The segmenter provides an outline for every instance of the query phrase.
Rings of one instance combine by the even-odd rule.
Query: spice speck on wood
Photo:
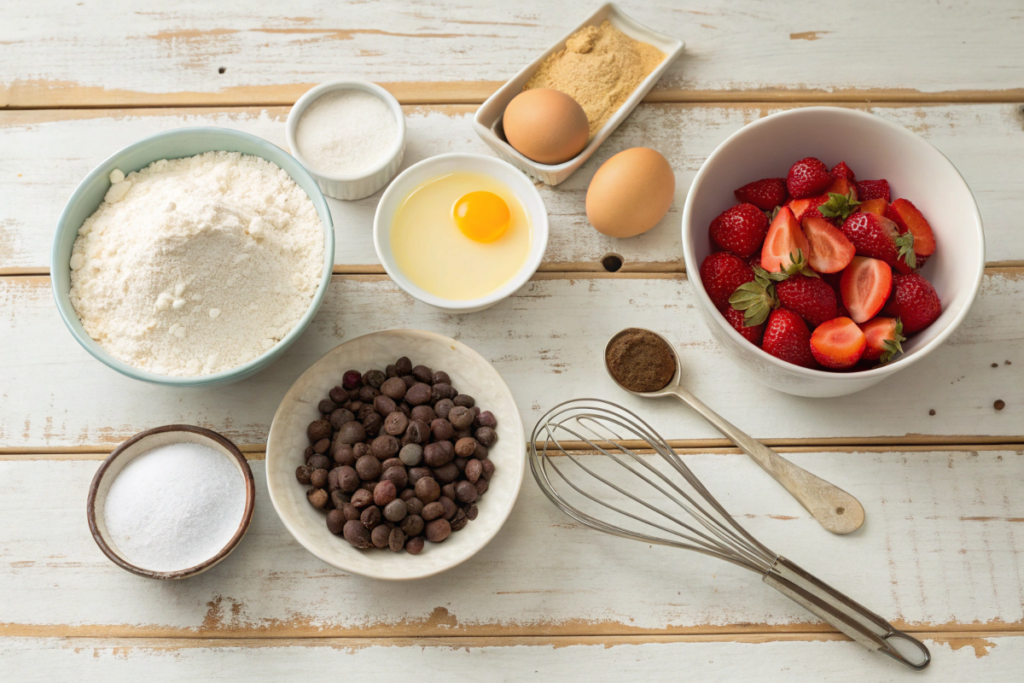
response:
[[[1000,399],[1001,400],[996,400],[993,405],[994,405],[995,410],[999,411],[1004,409],[1005,407],[1005,403],[1004,401]]]

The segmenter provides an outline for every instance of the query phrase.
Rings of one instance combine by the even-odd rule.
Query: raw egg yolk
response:
[[[463,196],[456,201],[453,207],[453,218],[460,231],[471,240],[483,243],[493,242],[502,236],[507,230],[510,224],[510,211],[506,202],[496,194],[486,191],[474,191]]]

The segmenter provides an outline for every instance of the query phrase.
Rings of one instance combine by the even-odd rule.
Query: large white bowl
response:
[[[468,313],[485,309],[514,293],[528,281],[541,264],[546,249],[549,232],[546,208],[537,189],[525,175],[510,164],[497,158],[477,154],[451,153],[431,157],[409,167],[398,176],[385,191],[377,208],[374,220],[373,233],[375,249],[387,273],[403,290],[420,301],[452,313]],[[507,186],[521,202],[531,222],[532,235],[529,256],[520,271],[502,287],[487,296],[468,300],[448,300],[426,291],[412,282],[400,269],[395,261],[390,242],[390,230],[395,214],[408,195],[419,186],[432,179],[452,172],[473,172],[492,177]]]
[[[858,110],[829,107],[809,107],[770,115],[742,128],[719,145],[697,173],[683,209],[682,236],[687,274],[711,331],[733,359],[762,383],[789,394],[813,397],[834,397],[859,392],[919,361],[944,342],[964,319],[979,289],[986,261],[981,216],[969,187],[952,163],[930,143],[904,128],[873,115]],[[845,160],[860,179],[888,179],[894,196],[910,199],[929,219],[939,247],[920,272],[935,287],[944,308],[937,321],[902,344],[906,354],[890,364],[867,370],[842,373],[803,368],[777,359],[742,338],[713,305],[700,279],[699,266],[712,249],[707,228],[715,217],[736,202],[733,190],[759,178],[784,176],[795,161],[808,156],[815,156],[830,166]]]
[[[311,366],[288,391],[275,415],[268,438],[266,470],[270,498],[283,523],[300,544],[323,561],[345,571],[377,579],[400,580],[424,578],[456,566],[478,552],[498,533],[515,504],[524,476],[526,442],[522,421],[512,394],[496,370],[480,354],[460,342],[436,333],[410,330],[392,330],[365,335],[335,347]],[[295,469],[304,462],[303,453],[308,444],[307,425],[320,416],[317,406],[333,386],[340,385],[344,371],[382,369],[402,356],[449,374],[456,389],[474,397],[478,406],[496,415],[498,440],[488,454],[496,466],[487,493],[478,500],[479,516],[440,544],[428,543],[418,556],[375,549],[361,551],[327,530],[324,513],[312,507],[306,499],[306,487],[296,482]]]

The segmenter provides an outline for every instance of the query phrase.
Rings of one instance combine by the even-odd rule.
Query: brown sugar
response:
[[[581,105],[587,115],[591,138],[595,135],[607,121],[632,94],[643,80],[665,59],[665,54],[653,46],[629,37],[605,21],[599,26],[588,26],[575,33],[567,40],[565,49],[549,56],[525,85],[524,90],[538,88],[551,88],[569,95]]]
[[[636,328],[630,328],[617,335],[609,346],[606,353],[607,367],[616,381],[628,390],[638,392],[651,392],[661,390],[672,381],[676,372],[676,364],[672,350],[661,337],[647,330]]]

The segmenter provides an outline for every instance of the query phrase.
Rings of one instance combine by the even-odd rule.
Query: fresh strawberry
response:
[[[866,346],[866,335],[849,317],[837,317],[821,324],[814,331],[810,339],[811,352],[818,363],[828,368],[839,369],[849,368],[856,364],[864,354]]]
[[[827,195],[828,201],[818,206],[816,214],[812,211],[810,215],[818,215],[827,219],[839,226],[851,215],[856,212],[860,204],[856,197],[856,191],[851,186],[845,193],[829,191]],[[835,183],[849,185],[847,181],[839,179]],[[843,189],[841,184],[837,189]]]
[[[809,243],[810,251],[808,262],[811,268],[818,273],[836,273],[842,271],[852,260],[856,252],[855,247],[842,232],[823,217],[810,215],[805,218],[802,222],[803,231]]]
[[[720,247],[741,257],[746,258],[757,252],[763,243],[768,225],[766,215],[753,204],[745,203],[729,208],[713,220],[709,229],[711,240]]]
[[[858,208],[860,212],[871,213],[878,215],[884,215],[888,204],[884,198],[878,198],[874,199],[871,199],[861,202]]]
[[[914,250],[914,239],[912,233],[900,235],[894,222],[878,214],[858,212],[849,217],[842,225],[842,232],[854,246],[858,255],[882,260],[891,267],[902,273],[912,272],[918,266]]]
[[[824,192],[834,180],[825,164],[816,158],[808,157],[795,163],[788,172],[786,182],[788,191],[791,197],[798,199],[810,197]]]
[[[840,283],[840,291],[843,302],[854,322],[861,323],[870,320],[885,306],[892,289],[893,275],[889,266],[881,260],[857,256],[844,271]]]
[[[922,266],[926,259],[934,253],[936,248],[936,242],[931,226],[915,205],[908,200],[900,198],[889,204],[885,212],[885,216],[896,223],[899,232],[903,234],[910,232],[913,236],[915,253],[917,257],[917,267]]]
[[[740,285],[729,298],[728,302],[733,309],[743,312],[744,324],[748,326],[762,325],[767,319],[770,312],[780,305],[776,294],[774,282],[790,276],[784,273],[772,274],[759,267],[754,267],[754,280]]]
[[[881,198],[888,202],[890,201],[890,190],[888,181],[884,179],[878,180],[865,180],[857,182],[856,185],[859,199],[862,201]]]
[[[715,252],[706,257],[700,267],[700,277],[709,296],[714,304],[719,310],[723,310],[729,306],[729,298],[740,285],[754,280],[754,272],[742,259],[728,252]]]
[[[854,183],[856,182],[855,174],[844,161],[842,161],[831,169],[830,175],[836,178],[842,178]]]
[[[917,273],[893,275],[892,298],[886,305],[886,313],[901,319],[904,332],[909,335],[924,329],[938,318],[942,310],[940,300],[934,288],[927,280]]]
[[[827,203],[830,199],[827,193],[813,197],[796,200],[790,200],[787,205],[790,209],[798,222],[802,222],[804,218],[810,215],[820,215],[817,210],[823,205]]]
[[[850,197],[853,200],[857,200],[858,196],[855,183],[847,178],[835,178],[830,186],[826,189],[826,194],[838,194]]]
[[[761,345],[765,327],[764,322],[758,325],[746,326],[744,319],[744,313],[737,309],[729,307],[723,311],[723,315],[732,326],[742,336],[753,344],[759,346]]]
[[[748,265],[752,268],[761,268],[761,256],[760,252],[757,252],[748,259],[747,260]]]
[[[903,327],[899,318],[881,317],[875,317],[860,326],[866,337],[866,348],[862,359],[869,361],[878,361],[882,364],[888,363],[898,354],[903,352],[901,344],[906,338],[902,335]]]
[[[818,367],[810,348],[810,332],[802,318],[794,312],[783,308],[779,308],[771,312],[764,333],[762,347],[764,351],[782,360],[801,366],[811,368]]]
[[[766,178],[748,184],[734,191],[735,196],[738,201],[751,204],[764,211],[770,211],[786,202],[788,198],[785,178]]]
[[[809,277],[801,275],[795,275],[775,284],[775,288],[778,299],[782,306],[797,313],[813,328],[828,320],[834,319],[838,315],[835,291],[825,282],[817,277]]]
[[[788,271],[792,269],[800,270],[810,250],[809,244],[793,214],[788,207],[783,207],[778,213],[770,226],[762,248],[761,257],[761,266],[768,272]]]

